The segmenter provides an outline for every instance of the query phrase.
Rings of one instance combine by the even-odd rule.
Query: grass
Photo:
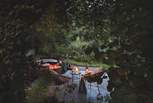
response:
[[[108,69],[111,65],[106,64],[94,61],[86,62],[79,61],[72,59],[68,59],[64,61],[70,64],[78,65],[83,66],[96,67],[103,68],[104,69]]]

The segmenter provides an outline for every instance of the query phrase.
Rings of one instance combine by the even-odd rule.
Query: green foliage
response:
[[[48,89],[48,86],[53,82],[52,77],[52,76],[49,71],[45,71],[41,73],[40,72],[39,78],[34,81],[31,85],[31,86],[26,89],[25,93],[26,99],[26,103],[47,103],[49,100],[48,96],[49,98],[48,91],[49,93]]]
[[[48,99],[48,90],[46,82],[47,81],[43,78],[39,78],[41,79],[36,80],[29,89],[26,90],[26,99],[27,103],[46,103],[46,102]]]
[[[71,64],[73,64],[83,66],[90,66],[88,67],[92,66],[90,67],[96,67],[101,68],[105,70],[106,69],[107,70],[113,65],[108,65],[103,63],[91,60],[89,61],[79,61],[71,59],[67,59],[67,60],[64,61]]]
[[[31,2],[23,0],[24,1],[12,0],[1,0],[0,3],[1,8],[0,9],[0,92],[0,102],[3,103],[11,103],[9,102],[16,103],[23,103],[24,101],[24,77],[31,66],[32,61],[31,57],[35,54],[34,52],[29,55],[29,51],[36,51],[36,48],[40,46],[36,45],[35,46],[37,40],[35,38],[35,34],[33,30],[31,30],[32,24],[33,24],[39,19],[41,15],[43,10],[47,7],[47,2],[49,3],[48,1],[44,0],[36,1]]]
[[[27,69],[31,62],[31,60],[28,61],[29,57],[25,55],[27,55],[32,51],[37,55],[46,55],[50,56],[59,55],[68,58],[74,59],[77,63],[81,62],[89,64],[96,64],[95,61],[101,64],[105,63],[111,65],[116,65],[120,67],[129,69],[130,73],[129,72],[130,80],[127,82],[132,82],[135,88],[137,86],[137,91],[143,87],[144,91],[148,89],[152,91],[153,73],[152,67],[153,55],[153,49],[151,45],[153,37],[152,35],[153,29],[152,19],[153,15],[152,13],[153,9],[151,0],[146,1],[144,0],[126,0],[128,1],[120,0],[72,0],[64,1],[60,0],[56,1],[56,0],[22,1],[14,0],[16,1],[6,0],[8,1],[1,0],[0,17],[0,68],[2,68],[0,71],[0,83],[1,87],[0,88],[2,95],[0,99],[0,103],[5,101],[7,97],[11,99],[5,102],[22,102],[24,94],[24,88],[23,83],[24,73]],[[128,86],[123,85],[125,91],[123,91],[118,92],[119,100],[122,95],[125,95],[125,97],[131,98],[135,102],[135,91],[129,91],[127,97],[126,92],[126,89]],[[35,88],[30,94],[35,95],[37,90],[42,89],[39,91],[45,91],[45,87],[41,86],[42,80]],[[38,100],[38,102],[43,102],[43,98],[42,100]],[[32,99],[28,102],[31,102],[35,99],[30,98]],[[46,94],[41,94],[45,98]],[[127,102],[125,99],[121,102]],[[38,97],[33,97],[37,100]],[[143,83],[140,81],[146,81]],[[149,85],[144,88],[145,85]],[[142,97],[146,98],[144,95]],[[121,93],[125,92],[125,94]]]
[[[151,71],[153,58],[151,53],[153,50],[151,46],[149,46],[153,38],[152,33],[152,15],[153,17],[152,11],[153,9],[151,5],[151,0],[147,2],[144,0],[130,0],[126,1],[118,0],[91,0],[93,1],[85,0],[77,0],[73,1],[71,0],[67,2],[68,8],[67,13],[69,20],[69,32],[71,39],[70,39],[73,44],[73,48],[80,47],[73,50],[74,54],[78,54],[78,59],[75,60],[81,59],[81,55],[86,55],[90,57],[91,54],[96,60],[107,63],[107,64],[116,65],[122,68],[126,68],[130,70],[129,76],[136,79],[137,83],[134,83],[134,85],[139,86],[139,91],[140,87],[146,90],[144,83],[139,83],[142,81],[151,81],[146,85],[152,85],[152,77],[150,73]],[[137,102],[136,99],[137,98],[133,92],[134,91],[130,91],[129,95],[124,96],[130,98],[131,102]],[[82,50],[81,46],[84,42],[88,44]],[[82,44],[78,41],[75,40],[79,37]],[[128,88],[124,84],[125,89]],[[121,102],[129,102],[125,100]],[[130,80],[133,81],[135,80]],[[128,81],[123,81],[126,82]]]

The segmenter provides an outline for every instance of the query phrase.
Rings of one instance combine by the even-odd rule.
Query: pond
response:
[[[58,101],[65,101],[67,103],[90,103],[88,102],[93,103],[108,103],[111,98],[110,96],[110,92],[107,91],[107,87],[109,79],[108,75],[106,74],[108,73],[104,73],[101,77],[101,79],[104,75],[105,76],[108,78],[104,78],[102,83],[100,84],[95,83],[97,82],[90,83],[86,80],[84,80],[86,90],[86,94],[77,92],[79,91],[80,79],[85,73],[85,68],[83,67],[79,67],[80,71],[79,70],[79,74],[73,74],[72,76],[72,72],[73,71],[69,70],[63,74],[61,75],[65,75],[64,76],[72,78],[69,82],[62,85],[57,86],[53,86],[53,85],[49,87],[50,94],[51,94],[55,95],[58,99]],[[94,71],[97,71],[97,69],[95,68],[90,68]]]

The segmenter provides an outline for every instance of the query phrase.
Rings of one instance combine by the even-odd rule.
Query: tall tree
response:
[[[34,48],[32,43],[28,41],[33,41],[33,34],[31,34],[31,30],[30,28],[34,22],[35,23],[41,16],[41,15],[50,2],[49,0],[42,0],[38,1],[34,0],[33,1],[27,0],[19,0],[21,1],[15,0],[1,0],[0,3],[1,8],[0,9],[0,92],[0,102],[3,103],[9,103],[11,102],[16,103],[20,103],[24,102],[24,73],[27,67],[27,58],[26,54],[28,53],[31,48]]]

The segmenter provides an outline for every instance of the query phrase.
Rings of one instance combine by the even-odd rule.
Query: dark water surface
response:
[[[85,68],[83,67],[79,67],[80,70],[79,74],[72,75],[72,71],[69,70],[65,73],[62,75],[72,78],[73,76],[73,80],[70,80],[68,83],[58,86],[53,85],[49,87],[49,92],[57,97],[59,101],[64,101],[68,103],[70,102],[77,103],[90,103],[88,102],[93,103],[108,103],[108,101],[109,101],[111,97],[110,96],[110,92],[107,91],[107,87],[109,79],[108,75],[106,74],[108,73],[104,73],[101,78],[105,75],[106,76],[108,77],[102,80],[104,81],[100,84],[98,86],[96,82],[92,83],[90,83],[87,81],[85,81],[86,91],[87,89],[87,94],[82,94],[78,92],[79,88],[79,84],[81,75],[85,74]],[[90,68],[96,71],[98,71],[98,69],[94,68]]]

